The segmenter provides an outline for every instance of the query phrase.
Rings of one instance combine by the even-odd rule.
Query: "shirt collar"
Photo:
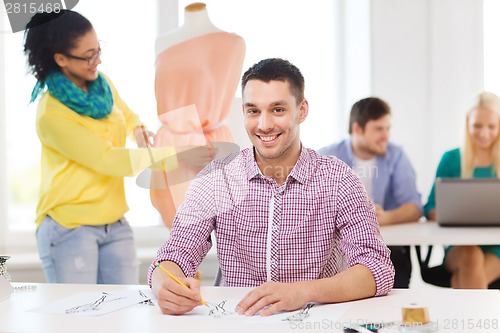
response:
[[[260,175],[261,175],[260,169],[258,167],[255,158],[255,148],[252,147],[245,150],[244,153],[245,165],[246,167],[247,179],[250,180]]]
[[[301,152],[297,161],[289,176],[297,181],[302,184],[305,184],[311,173],[313,159],[313,155],[311,154],[309,149],[305,148],[301,144]]]
[[[295,165],[287,178],[292,178],[300,183],[304,184],[307,180],[309,176],[312,159],[309,149],[305,148],[301,144],[301,152],[297,161]],[[250,148],[244,151],[244,156],[246,168],[247,179],[250,180],[254,178],[258,177],[265,178],[258,166],[256,162],[255,155],[255,148]]]

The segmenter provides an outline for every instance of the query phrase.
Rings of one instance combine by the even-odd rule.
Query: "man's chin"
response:
[[[266,160],[270,160],[275,158],[277,157],[275,152],[272,152],[268,150],[267,149],[267,152],[265,148],[260,148],[256,149],[256,150],[259,157]]]
[[[378,156],[379,155],[384,155],[386,153],[387,149],[387,147],[383,148],[371,150],[371,153]]]

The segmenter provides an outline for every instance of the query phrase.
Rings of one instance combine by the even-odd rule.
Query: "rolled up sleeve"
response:
[[[385,244],[380,233],[378,223],[375,212],[374,206],[367,196],[364,188],[358,177],[353,173],[347,172],[339,188],[339,197],[343,199],[338,202],[338,212],[337,225],[340,235],[340,246],[346,257],[348,268],[359,264],[364,266],[370,270],[374,278],[376,285],[376,296],[386,295],[392,289],[394,282],[394,267],[390,259],[390,251]]]
[[[211,236],[215,223],[215,205],[213,191],[210,179],[210,172],[206,172],[205,176],[196,178],[192,183],[186,194],[185,200],[178,210],[173,222],[170,238],[166,241],[158,251],[155,260],[159,262],[164,261],[171,261],[177,264],[182,270],[187,277],[193,277],[202,261],[212,246]],[[152,273],[156,267],[153,262],[148,271],[148,280],[150,287],[152,282]]]

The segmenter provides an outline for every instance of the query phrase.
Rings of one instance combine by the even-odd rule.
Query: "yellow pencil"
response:
[[[166,267],[161,266],[159,262],[156,261],[153,263],[163,271],[176,282],[182,286],[188,289],[190,288],[182,282],[174,275],[165,268]],[[202,299],[200,299],[200,303],[206,306],[208,306],[208,304]]]

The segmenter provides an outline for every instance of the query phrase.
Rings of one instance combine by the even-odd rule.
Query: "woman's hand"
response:
[[[187,164],[193,167],[202,169],[204,167],[213,160],[218,150],[215,146],[209,144],[202,146],[185,146],[178,150],[183,150],[178,153],[178,160]]]
[[[136,127],[133,132],[138,147],[143,148],[150,146],[152,146],[154,143],[155,136],[153,132],[149,131],[145,126],[141,125]]]

